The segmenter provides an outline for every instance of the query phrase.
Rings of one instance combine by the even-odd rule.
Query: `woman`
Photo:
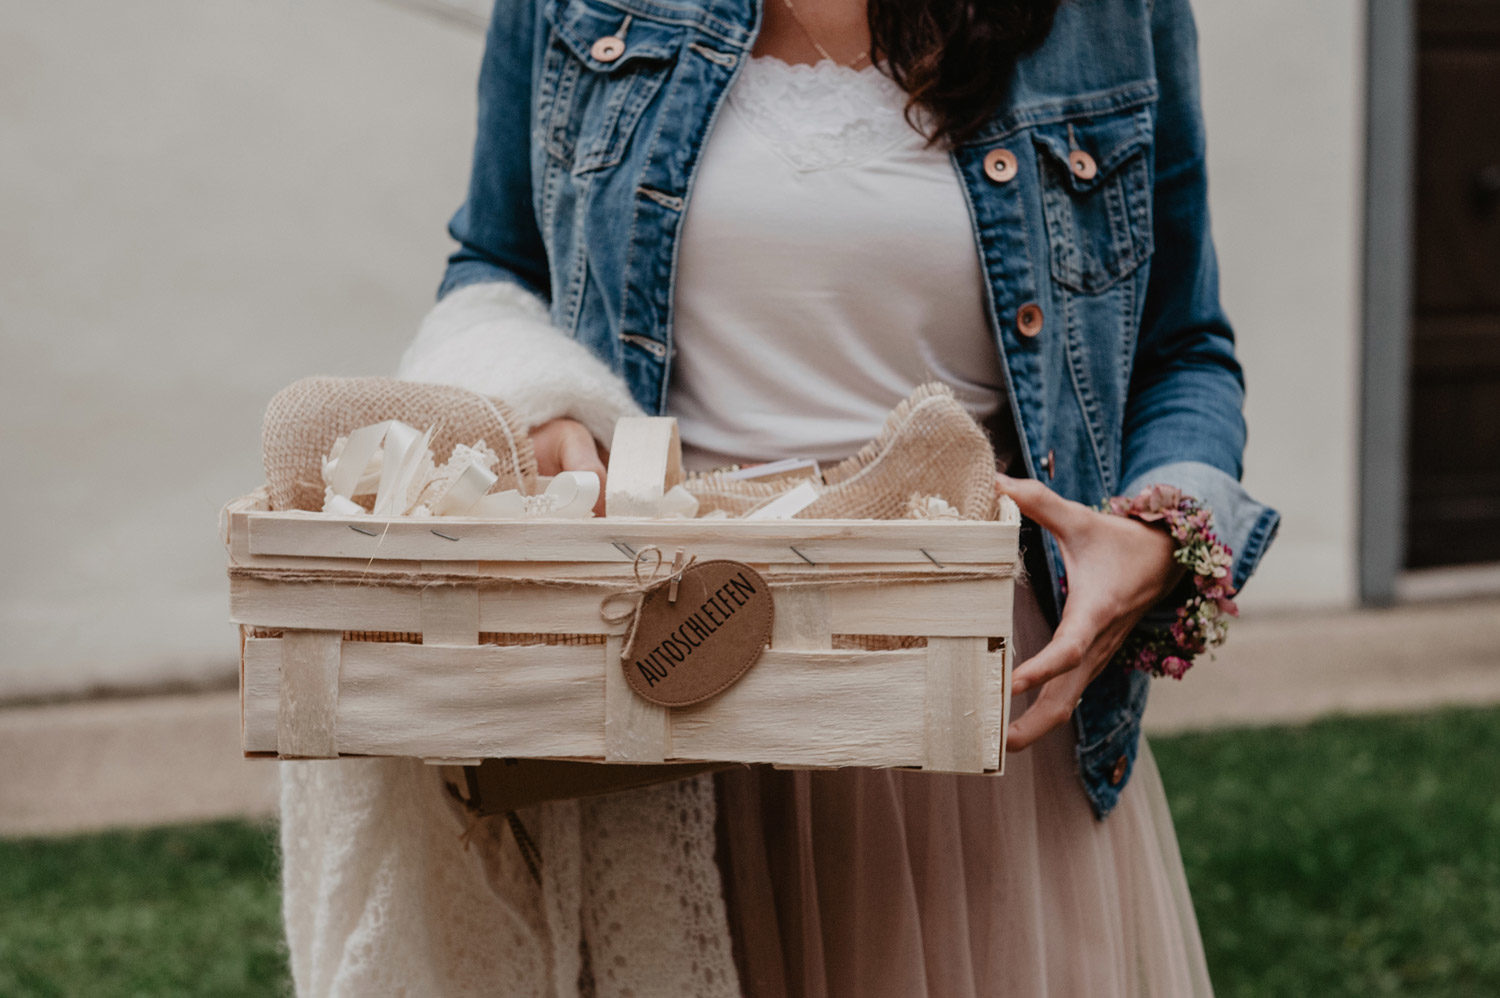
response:
[[[875,435],[887,410],[923,381],[941,378],[991,431],[1012,476],[997,480],[1030,519],[1032,588],[1020,590],[1010,770],[1002,780],[874,771],[791,773],[740,771],[592,801],[548,805],[526,819],[540,841],[541,887],[529,883],[514,845],[495,828],[470,829],[480,848],[464,852],[434,776],[415,763],[309,764],[288,771],[284,794],[287,914],[298,991],[320,993],[402,987],[416,993],[774,995],[1194,994],[1210,987],[1159,780],[1138,735],[1148,679],[1113,657],[1128,633],[1182,578],[1166,532],[1090,509],[1106,498],[1169,484],[1204,503],[1234,555],[1232,585],[1243,585],[1275,531],[1277,516],[1240,489],[1242,378],[1219,299],[1208,226],[1193,22],[1185,0],[1017,0],[990,4],[937,0],[498,0],[480,78],[480,119],[469,197],[450,227],[460,246],[401,374],[504,396],[530,420],[544,471],[603,468],[598,449],[618,416],[643,410],[678,415],[689,461],[700,466],[792,456],[838,459]]]

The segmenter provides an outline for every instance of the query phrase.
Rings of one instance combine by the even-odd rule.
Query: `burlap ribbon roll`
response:
[[[503,402],[460,388],[377,377],[345,378],[313,377],[301,379],[279,392],[268,405],[263,422],[263,455],[271,510],[320,510],[324,502],[322,462],[339,438],[368,425],[395,419],[422,430],[432,429],[431,449],[438,462],[446,461],[456,444],[471,445],[483,440],[498,456],[499,489],[516,488],[528,496],[536,490],[537,466],[531,442],[519,418]]]
[[[909,517],[913,499],[941,498],[964,519],[991,520],[998,515],[999,502],[995,487],[996,457],[989,438],[945,384],[934,383],[922,386],[889,414],[880,434],[855,455],[824,470],[822,496],[795,514],[796,519],[900,519]],[[788,484],[742,480],[718,471],[690,476],[683,486],[700,500],[699,516],[719,509],[734,517],[744,515],[785,490]]]

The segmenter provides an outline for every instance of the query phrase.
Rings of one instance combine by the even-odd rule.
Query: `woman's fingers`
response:
[[[1033,676],[1025,687],[1013,687],[1013,693],[1041,684],[1035,700],[1010,726],[1007,736],[1007,748],[1013,751],[1023,750],[1071,718],[1087,687],[1102,670],[1129,628],[1119,622],[1111,622],[1096,633],[1089,627],[1090,641],[1077,657],[1078,664],[1043,679]],[[1017,669],[1014,679],[1041,657],[1041,652]]]
[[[1098,628],[1091,622],[1085,620],[1085,615],[1075,603],[1066,606],[1060,623],[1047,645],[1016,668],[1012,678],[1012,694],[1019,694],[1067,672],[1083,666],[1098,635]]]
[[[601,487],[594,511],[595,515],[604,516],[606,465],[606,452],[602,450],[584,425],[572,419],[560,418],[543,423],[530,432],[540,475],[553,476],[564,471],[586,471],[595,473],[600,479]]]
[[[1031,479],[1016,479],[997,472],[996,477],[997,489],[1014,500],[1022,514],[1057,536],[1063,534],[1081,506],[1062,497],[1041,483]]]
[[[576,429],[571,428],[563,435],[559,457],[562,471],[588,471],[596,473],[603,482],[606,470],[596,443],[588,430],[580,425],[576,424]]]
[[[1020,751],[1029,747],[1049,732],[1068,721],[1091,677],[1081,668],[1047,682],[1031,705],[1011,724],[1007,733],[1007,751]]]
[[[606,495],[605,487],[606,477],[606,468],[597,445],[587,429],[578,424],[576,432],[568,432],[563,439],[560,454],[561,471],[593,471],[599,478],[600,488],[594,510],[596,516],[604,516]]]

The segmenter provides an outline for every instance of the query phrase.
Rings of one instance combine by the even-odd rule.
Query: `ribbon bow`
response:
[[[648,545],[636,554],[633,567],[636,585],[607,595],[602,602],[600,612],[604,621],[612,625],[630,622],[622,645],[621,660],[627,660],[631,656],[639,620],[639,613],[647,595],[663,586],[669,586],[668,603],[676,604],[681,576],[696,560],[696,556],[685,557],[683,548],[677,548],[671,568],[665,576],[658,577],[664,565],[664,556],[657,545]],[[655,558],[648,575],[642,576],[643,563],[653,554]],[[611,609],[611,604],[617,601],[628,601],[628,606]]]

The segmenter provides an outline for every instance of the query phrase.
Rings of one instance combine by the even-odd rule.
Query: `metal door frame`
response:
[[[1412,311],[1414,167],[1416,37],[1415,0],[1370,0],[1367,6],[1366,145],[1364,214],[1358,530],[1359,594],[1363,604],[1389,604],[1396,599],[1397,580],[1404,567],[1408,430]]]

